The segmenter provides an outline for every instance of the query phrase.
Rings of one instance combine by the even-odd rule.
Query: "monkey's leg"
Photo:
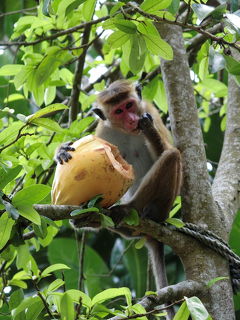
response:
[[[147,217],[157,222],[163,221],[166,219],[174,201],[179,191],[181,178],[181,161],[180,152],[176,149],[170,149],[163,152],[159,159],[155,162],[142,181],[132,198],[127,204],[128,206],[136,208],[143,217]]]

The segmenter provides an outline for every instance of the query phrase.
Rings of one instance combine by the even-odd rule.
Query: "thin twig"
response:
[[[75,120],[76,120],[78,112],[79,100],[80,91],[82,79],[85,60],[87,49],[89,47],[86,47],[79,57],[77,63],[74,80],[73,82],[73,86],[71,94],[70,102],[69,119],[69,126]],[[83,34],[82,41],[82,45],[86,45],[89,41],[90,33],[91,29],[91,25],[87,25],[85,29]]]
[[[30,11],[36,10],[37,8],[37,6],[35,6],[35,7],[23,9],[9,12],[4,13],[0,13],[0,18],[2,18],[2,17],[16,14],[20,13],[24,13]]]
[[[135,314],[130,316],[124,317],[122,317],[120,318],[124,320],[129,319],[134,319],[144,317],[161,312],[162,311],[170,308],[177,304],[182,303],[184,300],[184,298],[180,300],[174,302],[169,305],[165,306],[161,308],[156,308],[152,310],[145,313],[139,314]]]
[[[144,11],[139,7],[133,3],[129,1],[128,5],[135,11],[139,13],[143,16],[148,18],[156,22],[169,24],[171,25],[175,25],[179,26],[183,28],[188,28],[189,30],[193,30],[201,34],[215,42],[216,42],[221,45],[226,45],[234,48],[240,51],[240,46],[236,43],[232,43],[227,41],[222,37],[218,37],[210,33],[202,28],[202,26],[198,26],[191,24],[183,22],[177,21],[172,21],[165,18],[166,17],[162,18],[156,15],[152,14],[150,14]]]
[[[7,148],[12,145],[20,139],[21,137],[26,136],[31,136],[35,134],[33,133],[26,133],[22,134],[21,132],[24,128],[28,126],[28,124],[23,125],[21,128],[20,128],[17,136],[13,141],[1,148],[0,149],[0,153]]]
[[[84,273],[84,259],[85,255],[86,241],[87,236],[85,231],[82,231],[81,244],[80,248],[79,261],[79,274],[78,289],[81,290],[83,289]]]
[[[39,288],[36,282],[37,281],[32,280],[34,281],[32,281],[34,286],[36,290],[38,295],[42,301],[48,314],[50,317],[50,319],[54,319],[54,317],[50,310],[46,300],[45,299],[41,293]]]

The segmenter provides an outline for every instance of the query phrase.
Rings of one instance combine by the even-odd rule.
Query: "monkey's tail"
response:
[[[163,243],[151,238],[148,238],[146,245],[147,246],[150,257],[153,272],[155,280],[156,288],[157,291],[164,287],[167,287],[168,285],[167,275],[166,270],[165,264],[164,249],[164,245]],[[173,319],[175,314],[173,307],[167,309],[168,316],[167,319]]]

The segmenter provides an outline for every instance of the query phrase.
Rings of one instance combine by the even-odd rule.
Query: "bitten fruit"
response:
[[[92,135],[88,135],[74,142],[72,146],[76,151],[70,152],[72,159],[62,165],[58,163],[56,170],[52,188],[52,203],[58,205],[80,205],[90,200],[100,193],[104,199],[99,203],[105,208],[109,207],[119,200],[132,184],[134,179],[133,167],[127,163],[122,157],[117,147],[102,139]]]

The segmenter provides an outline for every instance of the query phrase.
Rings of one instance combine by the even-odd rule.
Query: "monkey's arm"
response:
[[[154,126],[153,120],[152,116],[148,113],[144,113],[140,119],[138,124],[138,128],[142,131],[145,137],[150,144],[154,151],[157,156],[159,156],[167,149],[167,145],[166,144],[155,127]]]

